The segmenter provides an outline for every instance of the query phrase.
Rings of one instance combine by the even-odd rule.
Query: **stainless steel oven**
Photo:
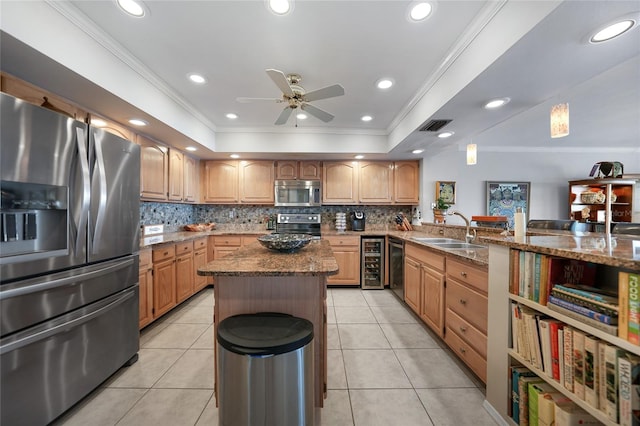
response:
[[[309,180],[308,181],[296,180],[275,180],[275,206],[290,206],[309,207],[321,205],[321,182]]]
[[[392,237],[388,237],[388,244],[389,268],[389,282],[390,288],[400,299],[404,301],[404,241],[400,239]]]
[[[321,217],[320,213],[281,213],[277,215],[276,224],[276,233],[293,234],[307,234],[312,236],[315,238],[320,239],[321,235]]]

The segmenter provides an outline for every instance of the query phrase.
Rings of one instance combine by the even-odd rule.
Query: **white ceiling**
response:
[[[53,47],[36,41],[35,35],[23,36],[10,20],[15,9],[35,8],[37,2],[14,2],[3,0],[0,4],[2,31],[2,69],[55,91],[110,118],[122,121],[142,108],[151,124],[144,132],[180,147],[200,141],[199,157],[210,158],[225,156],[231,151],[250,151],[252,157],[341,157],[364,151],[368,158],[412,158],[411,149],[424,148],[429,156],[448,149],[459,149],[471,140],[485,150],[545,149],[551,145],[571,149],[618,149],[638,152],[640,141],[640,31],[637,27],[619,39],[594,47],[585,41],[592,32],[612,20],[631,14],[640,16],[640,1],[438,1],[433,15],[424,22],[412,23],[406,17],[410,1],[296,1],[292,12],[284,17],[271,14],[263,1],[145,1],[150,14],[141,20],[123,14],[113,1],[44,2],[48,8],[63,16],[128,68],[151,84],[165,96],[160,103],[173,103],[215,134],[215,146],[201,141],[190,130],[186,119],[165,119],[127,93],[146,97],[141,88],[123,76],[117,84],[103,84],[104,76],[83,73]],[[237,97],[280,97],[280,92],[265,72],[266,67],[303,75],[301,85],[308,91],[337,83],[345,87],[345,96],[312,102],[336,117],[327,124],[312,117],[296,121],[293,115],[285,126],[273,126],[284,104],[236,102]],[[569,101],[571,112],[571,136],[550,142],[548,115],[551,104]],[[444,129],[456,131],[453,138],[439,141],[434,134],[415,131],[432,118],[454,120]],[[481,108],[488,99],[509,96],[512,101],[501,110],[491,111]],[[201,73],[209,82],[196,87],[185,78],[190,71]],[[55,39],[65,28],[40,26],[41,36]],[[391,77],[397,84],[384,92],[374,85],[380,77]],[[81,52],[84,61],[102,63],[90,52]],[[239,115],[233,122],[224,117],[228,111]],[[375,118],[366,124],[359,119],[366,114]],[[285,143],[259,143],[280,138]],[[72,82],[81,90],[69,89]]]

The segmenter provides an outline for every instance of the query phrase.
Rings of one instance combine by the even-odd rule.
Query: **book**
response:
[[[511,375],[511,417],[517,425],[520,421],[519,411],[520,413],[519,394],[519,381],[520,377],[538,377],[526,367],[513,366],[511,369],[512,374]]]
[[[618,365],[618,358],[625,352],[612,344],[607,344],[605,350],[606,387],[606,401],[604,411],[608,419],[615,423],[618,423],[618,398],[619,394]]]
[[[538,401],[538,426],[551,426],[555,425],[555,408],[558,403],[562,403],[571,402],[571,399],[567,397],[555,390],[540,395]]]
[[[528,389],[529,383],[540,383],[544,381],[535,375],[530,377],[520,377],[518,382],[519,398],[519,404],[521,408],[519,412],[519,426],[529,426],[529,394]]]
[[[594,285],[595,280],[596,265],[587,262],[570,259],[550,256],[549,260],[548,273],[546,279],[546,284],[549,292],[556,284],[571,283],[590,285]]]
[[[560,381],[560,354],[558,342],[559,336],[559,332],[561,332],[564,325],[563,321],[557,320],[550,320],[549,323],[550,338],[551,356],[551,376],[555,381]]]
[[[549,295],[548,305],[551,304],[557,305],[589,318],[596,320],[605,324],[612,325],[618,325],[618,316],[611,317],[613,316],[603,314],[592,310],[591,309],[554,296],[555,295]]]
[[[608,343],[604,341],[598,341],[598,378],[598,408],[604,412],[606,408],[606,376],[605,353],[606,347]]]
[[[540,303],[540,282],[541,254],[537,253],[534,253],[533,256],[533,300],[538,303]]]
[[[519,295],[526,298],[525,291],[525,253],[527,252],[521,251],[519,253]]]
[[[521,251],[513,249],[510,252],[510,270],[511,274],[510,281],[510,293],[516,295],[521,296],[519,282],[519,275],[520,267],[519,263],[520,255]]]
[[[640,357],[626,352],[619,356],[618,361],[619,404],[619,424],[622,426],[629,426],[638,425],[637,421],[640,408],[640,396],[638,393],[640,390],[638,381],[640,372]]]
[[[560,321],[549,318],[543,318],[538,322],[540,335],[540,341],[542,356],[543,366],[543,370],[549,377],[553,378],[552,356],[552,352],[551,348],[552,344],[551,329],[551,323],[553,322],[557,323]],[[557,332],[556,337],[557,339]]]
[[[584,306],[600,307],[606,310],[605,312],[618,312],[618,296],[605,295],[604,293],[596,293],[594,292],[590,293],[586,291],[575,288],[570,284],[555,284],[551,292],[558,297],[562,294],[584,303]]]
[[[538,426],[539,422],[539,402],[543,397],[543,396],[548,393],[556,391],[551,385],[543,381],[538,383],[528,383],[528,397],[529,399],[528,404],[529,416],[528,420],[529,426]]]
[[[583,298],[578,295],[565,292],[559,289],[553,289],[550,293],[549,297],[553,296],[557,299],[563,300],[571,303],[575,305],[581,306],[593,311],[612,317],[618,317],[619,311],[619,306],[613,306],[609,307],[598,304],[588,299]]]
[[[556,402],[554,411],[555,417],[555,426],[597,426],[603,424],[573,402],[566,401],[566,402]]]
[[[588,404],[595,408],[599,408],[599,400],[598,396],[599,390],[599,383],[598,385],[599,374],[598,367],[599,369],[598,358],[599,354],[598,347],[599,340],[595,337],[590,335],[586,335],[584,341],[584,378],[585,400]]]
[[[544,306],[546,306],[548,297],[549,287],[548,281],[549,255],[541,255],[540,282],[540,298],[539,303]]]
[[[628,340],[629,314],[628,274],[628,273],[620,271],[619,273],[618,288],[619,305],[618,337],[625,340]]]
[[[520,317],[520,309],[518,303],[511,301],[511,329],[512,339],[511,346],[513,350],[519,354],[521,354],[521,348],[517,341],[521,338],[518,336],[518,332]]]
[[[640,345],[640,282],[639,275],[635,273],[626,273],[622,272],[622,274],[626,274],[628,283],[628,307],[629,311],[628,322],[628,333],[627,340],[631,343],[638,345]]]
[[[565,388],[573,393],[573,387],[574,383],[573,376],[573,328],[565,326],[563,329],[563,334],[564,340],[563,344],[564,362],[564,382],[562,383]]]
[[[618,326],[605,324],[593,319],[589,318],[557,305],[549,303],[548,306],[549,309],[562,314],[566,316],[574,319],[582,323],[590,326],[617,337]]]
[[[573,389],[574,394],[579,398],[583,400],[585,399],[585,394],[584,379],[585,375],[584,366],[584,349],[585,333],[577,329],[572,329],[573,337],[573,376],[574,380]]]
[[[558,382],[562,385],[564,385],[564,328],[557,330],[558,338],[558,372],[559,378]]]

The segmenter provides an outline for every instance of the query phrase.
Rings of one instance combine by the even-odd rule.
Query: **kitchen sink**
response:
[[[412,237],[413,240],[424,243],[432,244],[453,243],[459,242],[461,241],[453,239],[447,238],[443,238],[423,237]]]
[[[487,248],[486,246],[469,243],[461,242],[458,242],[454,243],[442,243],[434,244],[441,248],[454,249],[482,249]]]

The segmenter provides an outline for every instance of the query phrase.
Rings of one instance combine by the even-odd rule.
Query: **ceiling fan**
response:
[[[282,125],[286,123],[289,117],[296,108],[299,108],[324,122],[330,122],[335,116],[310,104],[309,102],[344,95],[344,89],[341,85],[336,84],[312,91],[308,92],[298,83],[301,81],[301,76],[297,74],[290,74],[286,75],[281,71],[273,69],[267,69],[266,71],[269,76],[282,92],[282,98],[257,98],[237,97],[238,102],[268,101],[287,104],[278,118],[275,122],[276,125]]]

